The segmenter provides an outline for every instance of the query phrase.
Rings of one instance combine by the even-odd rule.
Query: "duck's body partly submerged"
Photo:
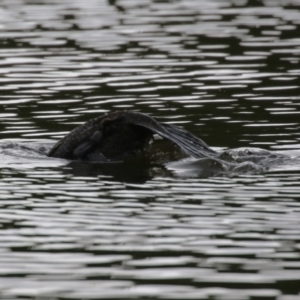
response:
[[[101,161],[122,160],[146,148],[154,134],[158,134],[162,137],[171,141],[181,148],[185,152],[191,156],[197,158],[215,156],[216,152],[207,146],[207,144],[187,131],[170,124],[160,123],[151,117],[145,114],[134,112],[125,112],[115,112],[106,114],[90,120],[82,125],[78,126],[56,144],[50,151],[48,156],[75,160],[92,161]]]

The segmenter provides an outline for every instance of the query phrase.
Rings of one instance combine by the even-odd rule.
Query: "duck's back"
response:
[[[122,159],[135,153],[146,147],[153,134],[150,130],[144,127],[135,125],[129,119],[125,112],[116,112],[92,119],[82,125],[78,126],[56,144],[49,153],[48,156],[68,159],[93,160],[101,161]]]
[[[174,125],[161,123],[149,116],[141,113],[123,111],[111,113],[92,119],[84,124],[77,127],[55,145],[48,155],[48,156],[61,158],[94,161],[121,160],[145,148],[148,144],[152,136],[156,133],[165,138],[171,141],[181,148],[184,152],[196,158],[208,157],[216,155],[216,152],[210,148],[207,144],[187,131]]]

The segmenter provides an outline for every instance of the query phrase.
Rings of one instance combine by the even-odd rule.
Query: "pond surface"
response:
[[[171,159],[166,163],[152,163],[137,160],[116,164],[73,163],[25,152],[24,148],[47,149],[76,126],[104,113],[119,110],[131,110],[146,113],[160,121],[183,127],[202,139],[214,149],[248,147],[282,152],[292,157],[300,156],[300,92],[299,85],[300,63],[300,4],[298,0],[180,0],[176,1],[140,0],[2,0],[0,4],[0,262],[0,299],[45,299],[49,300],[106,299],[148,299],[295,300],[300,298],[300,166],[292,163],[257,174],[236,174],[232,176],[197,176],[196,165],[180,168],[181,161]]]

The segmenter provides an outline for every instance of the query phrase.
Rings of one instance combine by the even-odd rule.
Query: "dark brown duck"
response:
[[[192,157],[199,158],[215,156],[216,152],[207,146],[207,144],[187,131],[174,125],[157,122],[154,118],[142,113],[123,111],[125,112],[117,112],[109,113],[93,119],[75,128],[67,135],[55,144],[47,156],[74,160],[93,161],[101,161],[122,160],[146,148],[155,133],[166,139],[171,141],[182,149],[186,153]]]

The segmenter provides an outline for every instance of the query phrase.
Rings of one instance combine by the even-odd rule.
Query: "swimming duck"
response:
[[[146,148],[155,133],[166,139],[171,141],[178,146],[187,154],[195,158],[199,158],[215,156],[217,153],[209,147],[206,143],[189,132],[174,125],[157,122],[154,118],[142,113],[127,111],[117,111],[94,118],[75,128],[68,134],[54,145],[48,154],[49,157],[66,158],[64,159],[87,161],[98,161],[102,162],[111,161],[122,160]]]

